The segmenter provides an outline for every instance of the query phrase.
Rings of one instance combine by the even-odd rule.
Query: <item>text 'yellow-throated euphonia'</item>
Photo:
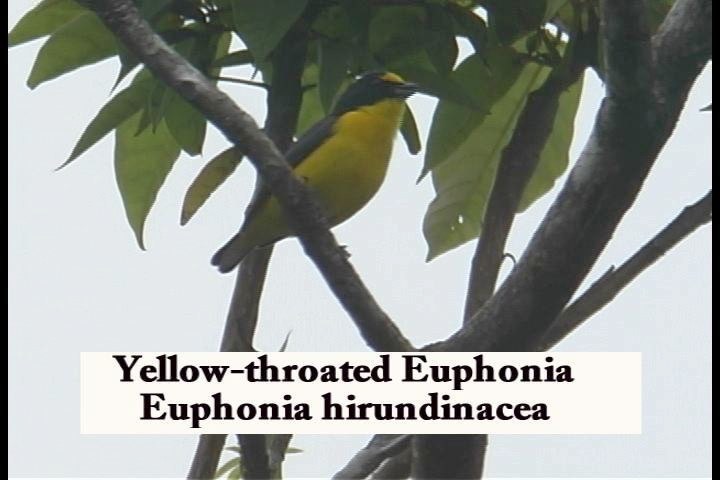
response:
[[[395,137],[404,112],[405,99],[417,91],[417,87],[393,73],[367,73],[351,84],[338,100],[331,113],[308,130],[285,155],[295,174],[305,182],[325,210],[332,227],[338,225],[359,211],[378,191],[385,177]],[[212,257],[212,263],[222,272],[229,272],[254,248],[268,245],[294,234],[287,224],[277,199],[264,188],[253,200],[240,231]]]

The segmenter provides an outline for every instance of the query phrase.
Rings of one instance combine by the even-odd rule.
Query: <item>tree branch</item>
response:
[[[411,435],[394,435],[382,434],[380,435],[375,435],[366,446],[354,455],[347,465],[333,476],[334,479],[360,479],[368,477],[371,474],[387,459],[401,453],[407,449],[410,443]]]
[[[253,119],[191,65],[163,42],[140,16],[130,0],[95,0],[88,2],[109,29],[160,79],[166,83],[196,108],[233,143],[241,147],[280,203],[292,228],[297,234],[307,254],[315,263],[333,292],[354,321],[364,339],[374,350],[391,351],[408,351],[414,348],[376,302],[359,277],[329,230],[327,219],[305,185],[297,178],[272,141],[258,128]]]
[[[281,151],[286,151],[292,142],[302,99],[302,77],[307,50],[307,35],[300,27],[294,26],[276,47],[272,60],[275,74],[268,90],[265,132]],[[254,351],[253,340],[257,323],[259,304],[273,247],[252,251],[239,266],[225,326],[220,350],[224,352]],[[242,457],[253,460],[242,463],[247,478],[260,478],[269,476],[273,466],[268,463],[277,456],[281,462],[285,452],[268,452],[272,447],[263,436],[237,435]],[[192,465],[203,466],[203,470],[191,470],[190,478],[213,478],[226,436],[221,434],[222,441],[210,435],[201,435]],[[201,461],[197,455],[206,455],[210,461]],[[257,182],[256,189],[267,188]]]
[[[187,478],[201,480],[210,479],[214,478],[227,435],[223,434],[201,434],[198,443]]]
[[[586,66],[586,35],[577,31],[572,47],[567,50],[566,63],[555,68],[540,88],[530,93],[517,122],[510,140],[503,150],[483,223],[483,227],[471,265],[470,279],[465,303],[464,322],[468,322],[493,293],[502,262],[505,256],[505,245],[523,194],[538,164],[542,151],[550,136],[562,93],[580,78]],[[418,436],[413,444],[436,460],[432,467],[436,472],[439,464],[452,469],[457,477],[478,478],[482,476],[483,461],[489,438],[484,435],[461,435],[456,438],[446,435],[435,438],[428,436]],[[413,472],[420,477],[428,477],[432,472],[422,473],[422,465],[414,465]],[[454,445],[452,456],[442,454],[448,444]],[[458,461],[456,457],[476,459],[471,462]],[[474,470],[460,472],[459,468],[463,466]],[[425,457],[414,454],[412,459]],[[434,454],[430,453],[436,448],[440,450]]]
[[[598,113],[592,135],[562,190],[532,239],[528,248],[497,293],[474,315],[470,322],[447,340],[427,347],[432,350],[473,351],[511,351],[531,349],[561,312],[609,240],[622,217],[633,203],[651,167],[673,130],[693,82],[713,53],[705,35],[712,30],[711,0],[685,0],[677,3],[659,30],[651,53],[640,1],[608,0],[602,2],[602,35],[604,39],[608,93]],[[704,48],[689,48],[686,54],[667,44],[666,39],[681,37],[683,44],[704,45]],[[677,71],[667,78],[661,73],[668,67]],[[645,72],[653,68],[652,82]],[[609,28],[619,14],[618,24]],[[675,59],[667,57],[670,51],[676,55]]]
[[[605,57],[605,71],[606,97],[627,101],[640,107],[651,100],[652,91],[648,86],[652,85],[653,78],[649,29],[646,17],[646,5],[644,1],[605,0],[600,2],[600,26]]]
[[[693,72],[699,72],[712,57],[712,21],[712,0],[678,0],[674,4],[652,40],[656,70],[655,75],[661,81],[656,84],[655,95],[659,103],[677,103],[679,99],[676,93],[676,89],[685,87],[690,78],[695,79]]]
[[[408,478],[410,477],[411,465],[411,448],[407,448],[400,453],[384,461],[373,473],[371,478],[374,480],[394,480]]]
[[[239,267],[221,342],[220,352],[230,352],[255,351],[252,342],[258,315],[258,308],[272,248],[257,250],[248,255]],[[188,477],[190,479],[206,479],[213,478],[217,469],[227,435],[222,434],[202,434],[199,438]]]
[[[556,67],[540,88],[531,93],[519,117],[511,138],[503,150],[485,215],[481,234],[473,257],[463,319],[466,323],[493,294],[505,253],[505,245],[524,191],[538,164],[543,149],[552,131],[553,122],[560,103],[560,97],[565,90],[579,79],[586,67],[597,55],[597,19],[593,17],[589,23],[587,31],[575,31],[571,44],[566,51],[565,63]]]
[[[267,117],[264,130],[281,152],[286,152],[292,144],[303,96],[302,79],[307,53],[308,36],[306,31],[300,24],[296,24],[283,38],[274,51],[271,59],[274,73],[267,97]],[[237,325],[238,340],[252,349],[253,339],[257,323],[259,304],[272,251],[272,247],[252,251],[244,260],[238,268],[238,275],[230,309],[227,326]],[[272,476],[271,458],[282,461],[289,438],[280,452],[269,452],[275,446],[270,443],[265,435],[237,435],[240,446],[244,477],[249,478],[268,478]],[[256,190],[266,188],[259,177],[256,183]]]
[[[271,478],[267,448],[265,435],[259,434],[238,434],[237,439],[240,447],[240,451],[242,478],[247,479],[267,479]]]
[[[411,468],[411,477],[419,479],[458,479],[481,478],[484,465],[484,453],[487,447],[487,435],[415,435],[413,438]]]
[[[545,351],[551,348],[564,338],[582,323],[610,302],[632,281],[641,273],[698,228],[712,220],[712,190],[694,204],[686,207],[679,215],[618,268],[612,268],[583,293],[580,297],[567,307],[551,326],[536,346],[537,351]]]
[[[468,321],[493,293],[504,255],[506,241],[524,191],[538,164],[541,153],[552,131],[553,122],[558,109],[560,96],[567,87],[577,81],[585,67],[581,63],[573,61],[572,71],[559,75],[551,74],[540,88],[531,93],[520,115],[512,136],[502,153],[495,181],[483,221],[483,229],[472,261],[470,278],[463,320]]]

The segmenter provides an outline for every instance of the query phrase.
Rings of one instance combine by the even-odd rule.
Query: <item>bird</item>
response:
[[[384,71],[373,71],[359,77],[340,95],[330,113],[307,130],[284,155],[294,173],[305,183],[325,211],[331,227],[339,225],[363,208],[378,191],[385,178],[393,146],[404,112],[406,99],[418,91],[418,85],[403,80],[398,74]],[[269,245],[295,234],[287,223],[277,198],[264,187],[258,189],[248,208],[241,228],[212,258],[211,263],[223,273],[231,272],[253,249]]]

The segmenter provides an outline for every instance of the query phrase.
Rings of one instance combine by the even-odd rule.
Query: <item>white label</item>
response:
[[[87,434],[182,434],[215,433],[376,434],[380,433],[437,434],[459,433],[518,434],[641,434],[641,355],[637,353],[295,353],[92,353],[81,353],[81,432]]]

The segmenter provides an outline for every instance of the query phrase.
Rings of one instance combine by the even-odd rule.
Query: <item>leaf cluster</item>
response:
[[[409,151],[415,155],[426,145],[420,179],[430,175],[436,195],[428,207],[423,226],[430,259],[479,236],[500,156],[511,137],[529,94],[538,89],[549,75],[561,75],[569,60],[582,53],[602,76],[602,53],[596,46],[593,52],[573,48],[576,37],[596,34],[596,0],[181,0],[135,0],[142,15],[167,42],[211,79],[235,81],[267,89],[272,82],[271,61],[282,39],[291,31],[307,35],[309,48],[303,77],[304,91],[296,136],[328,113],[338,95],[355,76],[369,70],[390,70],[419,85],[422,93],[438,98],[427,140],[422,143],[412,110],[408,109],[400,129]],[[85,66],[116,56],[120,66],[113,88],[126,84],[98,111],[61,167],[69,164],[112,131],[115,137],[114,166],[127,218],[142,249],[144,224],[161,186],[182,152],[194,157],[202,154],[208,122],[200,113],[138,64],[81,0],[43,0],[17,23],[8,36],[9,47],[45,37],[27,81],[31,88]],[[567,167],[569,147],[582,86],[581,78],[563,92],[551,133],[537,167],[524,193],[520,208],[525,209],[548,190]],[[181,210],[181,224],[185,224],[234,171],[244,155],[233,146],[211,158],[188,189]],[[249,65],[263,80],[222,77],[223,71]],[[670,0],[655,0],[649,8],[658,23],[669,7]],[[467,43],[472,52],[461,59],[460,42]]]

